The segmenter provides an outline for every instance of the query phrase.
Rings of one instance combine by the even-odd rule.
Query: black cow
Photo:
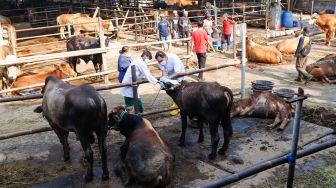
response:
[[[218,133],[218,125],[221,124],[224,134],[224,143],[222,147],[218,152],[220,154],[225,154],[229,144],[232,134],[232,129],[230,113],[233,101],[233,96],[232,92],[229,88],[222,86],[216,82],[190,82],[184,81],[181,86],[173,91],[167,90],[167,94],[171,96],[175,103],[177,104],[181,111],[182,129],[180,140],[180,146],[185,146],[185,136],[187,125],[187,116],[191,119],[195,117],[198,119],[198,126],[200,130],[198,142],[204,142],[203,129],[203,123],[209,123],[210,129],[212,149],[209,155],[209,159],[215,159],[218,145],[220,139]]]
[[[116,167],[116,174],[122,178],[124,185],[129,185],[133,182],[146,187],[166,187],[169,183],[172,177],[174,165],[174,156],[169,148],[152,126],[150,122],[140,116],[127,113],[124,107],[118,106],[120,107],[115,107],[111,113],[109,113],[109,117],[108,124],[116,130],[117,130],[126,137],[124,144],[120,147],[122,163],[121,167]]]
[[[77,36],[73,36],[68,39],[66,44],[67,46],[67,51],[73,51],[89,49],[100,48],[100,42],[99,38],[84,36],[79,36],[81,35]],[[102,54],[95,54],[91,55],[87,55],[76,57],[70,57],[69,59],[69,63],[76,73],[78,73],[76,68],[76,64],[80,62],[79,58],[86,62],[87,63],[91,60],[94,66],[96,72],[102,71],[102,65],[103,63],[102,58]],[[105,40],[105,46],[108,46],[109,42],[108,36]]]
[[[45,81],[45,86],[43,90],[44,94],[43,97],[42,106],[37,107],[34,111],[38,113],[43,112],[43,115],[47,120],[57,135],[63,147],[64,153],[64,161],[68,161],[70,158],[70,150],[68,142],[68,137],[69,131],[74,132],[79,139],[85,154],[86,159],[88,163],[87,173],[85,177],[86,182],[93,179],[93,153],[90,145],[94,142],[93,132],[96,134],[101,156],[103,173],[102,178],[104,180],[109,179],[109,173],[107,167],[106,142],[107,128],[107,108],[104,100],[96,91],[93,87],[88,85],[74,86],[64,82],[61,80],[53,76],[49,76]]]

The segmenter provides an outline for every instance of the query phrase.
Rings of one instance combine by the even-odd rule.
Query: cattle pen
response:
[[[53,65],[67,64],[69,58],[89,55],[102,54],[103,70],[95,73],[91,64],[78,64],[80,75],[62,80],[73,85],[89,84],[93,86],[105,100],[109,111],[124,103],[119,90],[130,85],[133,89],[134,113],[149,120],[155,129],[171,149],[175,156],[175,171],[169,187],[255,187],[259,188],[272,187],[333,187],[336,183],[334,166],[336,162],[335,106],[336,102],[334,98],[335,86],[316,82],[298,83],[292,80],[296,74],[294,59],[290,54],[283,55],[285,61],[278,65],[265,65],[248,61],[246,37],[251,36],[258,45],[274,46],[284,39],[293,38],[294,33],[304,26],[315,8],[320,6],[319,1],[305,1],[312,6],[307,7],[308,15],[303,15],[303,8],[295,9],[296,0],[281,2],[282,9],[297,11],[294,20],[300,19],[298,28],[272,30],[275,2],[268,0],[249,0],[191,1],[193,5],[182,7],[179,3],[169,6],[161,6],[162,1],[151,0],[141,1],[115,1],[105,0],[92,3],[65,0],[53,2],[38,5],[0,10],[0,14],[10,17],[16,27],[17,37],[10,37],[9,42],[13,51],[17,58],[9,60],[0,60],[0,69],[11,66],[19,67],[26,74],[44,72],[52,69]],[[295,96],[284,101],[293,107],[291,119],[283,132],[265,129],[271,122],[269,118],[232,118],[233,134],[227,154],[211,161],[206,156],[211,149],[209,127],[205,125],[205,143],[197,143],[198,129],[193,128],[194,120],[188,121],[186,146],[182,147],[177,146],[181,129],[181,117],[168,115],[178,107],[170,105],[172,101],[157,85],[153,86],[146,80],[134,81],[127,83],[117,83],[118,70],[116,64],[120,47],[128,45],[132,51],[132,58],[139,57],[142,50],[158,51],[165,42],[170,46],[169,52],[177,54],[183,62],[187,71],[172,78],[184,77],[188,81],[198,81],[195,75],[205,72],[205,82],[217,82],[231,89],[236,101],[255,95],[259,91],[253,88],[253,80],[273,81],[275,89],[265,92],[274,92],[278,89],[293,89]],[[97,167],[100,162],[99,156],[94,156],[94,181],[89,183],[82,181],[85,167],[85,159],[76,135],[71,133],[68,138],[71,149],[71,160],[66,163],[60,160],[63,149],[44,116],[32,112],[41,103],[43,96],[40,92],[45,82],[40,81],[26,86],[0,90],[0,143],[0,169],[0,183],[5,187],[123,187],[122,183],[113,170],[119,159],[120,150],[123,145],[123,138],[117,131],[109,130],[107,139],[110,180],[100,181],[101,170]],[[203,19],[205,13],[210,14],[215,25],[222,29],[222,15],[226,13],[232,19],[236,21],[232,28],[231,45],[228,51],[211,50],[207,54],[207,63],[205,68],[197,68],[197,56],[193,50],[191,38],[171,39],[167,41],[158,41],[159,35],[157,28],[160,14],[172,15],[173,10],[188,11],[194,29],[197,21]],[[99,29],[81,36],[94,35],[101,44],[98,48],[74,51],[67,51],[66,44],[67,40],[59,39],[61,26],[65,28],[66,39],[74,36],[72,27],[81,24],[95,24]],[[316,27],[310,27],[314,31],[312,53],[309,57],[308,64],[335,52],[335,42],[330,48],[324,45],[323,37]],[[57,25],[56,18],[59,14],[81,13],[97,19],[97,22],[73,23]],[[160,79],[162,73],[156,60],[147,64],[150,71],[156,79]],[[139,113],[137,92],[141,95],[145,109],[144,113]],[[106,36],[110,38],[109,45],[105,46],[103,40]],[[104,32],[103,23],[109,23],[109,30]],[[12,96],[21,91],[29,93],[21,96]],[[100,149],[93,143],[94,154]],[[219,133],[222,142],[223,132],[220,128]]]

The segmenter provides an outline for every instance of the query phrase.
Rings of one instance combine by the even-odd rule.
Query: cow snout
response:
[[[7,78],[11,84],[12,83],[16,80],[16,79],[19,74],[20,74],[20,70],[19,68],[15,66],[10,66],[12,67],[8,67],[7,72]]]

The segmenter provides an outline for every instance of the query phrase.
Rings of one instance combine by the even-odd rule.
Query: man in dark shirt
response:
[[[183,17],[180,17],[179,21],[179,25],[181,30],[182,36],[182,38],[186,38],[190,37],[190,32],[189,32],[191,28],[191,23],[188,17],[188,13],[189,12],[185,11],[184,10]]]
[[[174,39],[178,39],[179,37],[179,19],[180,19],[178,15],[178,13],[175,9],[173,12],[173,16],[171,17],[170,22],[172,30],[172,38]]]
[[[158,24],[159,36],[161,41],[167,41],[171,38],[169,36],[171,32],[171,28],[169,23],[168,20],[165,19],[165,15],[164,14],[160,14],[160,20]],[[165,42],[163,45],[163,50],[166,51],[170,48],[169,47]]]
[[[302,36],[300,38],[295,55],[296,61],[296,69],[298,73],[298,78],[294,80],[300,82],[301,82],[303,78],[306,82],[313,78],[313,76],[311,75],[305,70],[307,61],[308,59],[308,55],[310,51],[310,46],[309,46],[309,50],[305,50],[307,51],[306,53],[308,54],[303,54],[302,52],[306,46],[307,47],[309,45],[311,45],[310,38],[306,35],[308,35],[309,31],[307,27],[304,27]]]

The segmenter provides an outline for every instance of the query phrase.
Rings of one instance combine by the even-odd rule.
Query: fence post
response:
[[[14,31],[15,32],[17,31],[8,30],[9,38],[9,39],[11,42],[11,43],[13,54],[14,55],[16,56],[17,55],[16,50],[16,44],[17,40],[16,42],[16,37],[14,37],[15,35]]]
[[[237,24],[234,24],[233,27],[233,58],[236,59],[237,57],[237,50],[236,46],[237,40],[236,36],[237,30]]]
[[[99,16],[98,20],[99,30],[100,47],[101,48],[103,48],[107,47],[105,45],[105,41],[104,32],[102,24],[102,20]],[[102,54],[102,61],[103,71],[106,71],[107,69],[106,53],[102,53],[101,56]],[[109,82],[108,75],[109,74],[105,75],[104,76],[104,82],[107,84]]]
[[[4,44],[3,43],[3,30],[1,26],[1,23],[0,26],[0,45]]]
[[[266,40],[267,43],[268,39],[268,34],[267,30],[268,28],[268,22],[269,8],[268,10],[269,5],[269,1],[267,0],[266,2],[266,6],[265,21],[265,28]]]
[[[216,1],[215,0],[213,1],[214,3],[214,7],[213,8],[214,10],[215,22],[216,27],[218,23],[218,13],[216,3]]]
[[[71,26],[69,22],[67,25],[68,35],[70,39],[71,36]]]
[[[118,24],[119,21],[117,16],[116,18],[116,29],[117,39],[118,43],[120,41],[119,32],[119,22]]]
[[[247,22],[246,21],[245,14],[245,5],[243,5],[243,23]]]
[[[313,15],[314,9],[314,0],[312,0],[311,5],[311,17]]]
[[[138,90],[138,85],[136,83],[137,79],[136,78],[136,69],[135,65],[133,65],[131,66],[132,80],[132,86],[133,92],[134,108],[134,113],[137,114],[139,113],[138,102],[138,93],[137,88]]]
[[[245,98],[245,74],[246,58],[246,23],[242,23],[241,26],[241,34],[242,40],[241,38],[242,44],[242,52],[241,56],[242,60],[241,77],[241,98]]]
[[[293,127],[293,133],[292,139],[291,152],[289,156],[288,155],[288,160],[289,166],[287,184],[287,188],[292,188],[294,179],[295,169],[297,153],[297,149],[299,136],[300,126],[301,110],[302,108],[303,100],[300,100],[296,105],[295,111],[295,115]],[[300,90],[299,88],[299,93],[300,95],[304,95],[304,93],[302,91],[300,94]]]

